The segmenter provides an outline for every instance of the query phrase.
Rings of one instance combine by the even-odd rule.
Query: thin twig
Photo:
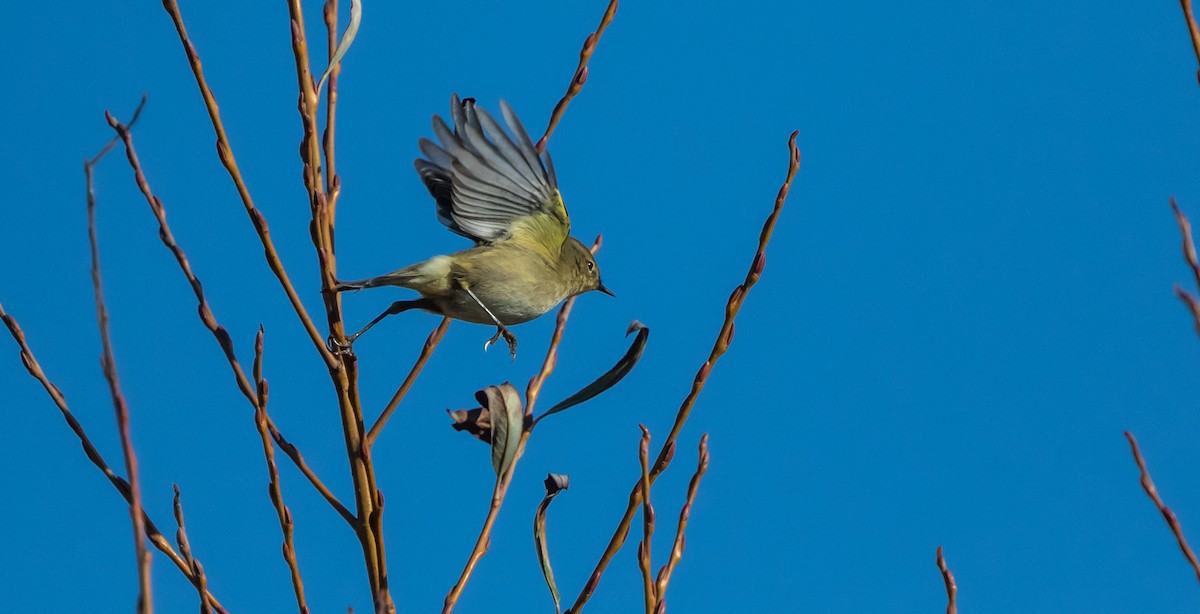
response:
[[[179,247],[167,222],[165,209],[161,199],[154,195],[142,171],[129,129],[108,115],[109,122],[124,143],[127,158],[135,176],[135,181],[151,209],[159,225],[159,236],[164,245],[171,252],[193,291],[198,303],[198,314],[203,324],[215,337],[232,369],[237,387],[255,410],[258,406],[258,397],[246,376],[235,354],[231,338],[227,330],[218,323],[208,303],[201,283],[194,273],[184,251]],[[354,517],[304,462],[298,451],[282,437],[268,415],[268,425],[275,440],[338,513],[353,526],[355,522]]]
[[[1181,241],[1183,256],[1192,272],[1197,288],[1200,288],[1200,264],[1197,260],[1197,254],[1192,235],[1190,222],[1172,197],[1170,201],[1170,205],[1175,215],[1182,237]],[[1194,327],[1200,336],[1200,303],[1193,294],[1184,289],[1177,283],[1174,288],[1174,292],[1188,308],[1193,318]]]
[[[338,62],[330,68],[326,93],[326,122],[322,141],[326,165],[325,180],[325,190],[328,200],[329,215],[331,220],[335,219],[337,198],[340,193],[340,187],[335,165],[335,142],[336,108],[338,97],[337,85],[342,63]],[[338,43],[338,0],[326,0],[323,12],[328,38],[328,60],[333,59]]]
[[[266,408],[269,396],[269,386],[263,375],[264,330],[261,324],[255,340],[255,356],[252,369],[252,375],[255,382],[257,402],[255,406],[255,424],[261,440],[269,477],[269,493],[272,504],[275,509],[284,540],[282,554],[289,569],[295,597],[300,614],[308,614],[302,579],[296,557],[293,537],[294,531],[294,523],[290,510],[284,503],[277,467],[274,458],[274,446],[269,433]]]
[[[271,478],[270,487],[270,496],[278,514],[285,541],[284,557],[291,571],[293,585],[301,614],[307,614],[302,584],[291,545],[292,521],[284,504],[274,461],[274,449],[269,436],[269,418],[265,411],[266,384],[261,379],[262,328],[256,341],[254,371],[257,388],[252,388],[236,356],[230,335],[224,327],[218,324],[206,300],[201,283],[192,271],[185,253],[177,244],[166,220],[165,209],[160,199],[154,195],[141,168],[129,129],[107,113],[108,121],[121,139],[125,147],[127,158],[135,176],[135,182],[147,201],[158,223],[160,239],[173,255],[191,286],[198,302],[201,321],[214,335],[233,371],[237,385],[255,411],[255,421],[263,440],[265,458]]]
[[[211,604],[206,590],[207,579],[202,566],[198,560],[194,558],[186,532],[180,490],[177,484],[172,486],[174,491],[173,503],[174,515],[177,526],[176,539],[180,554],[193,571],[197,580],[196,585],[200,600],[200,614],[207,614],[211,613]]]
[[[1175,514],[1162,500],[1152,480],[1139,449],[1136,439],[1130,432],[1126,431],[1125,436],[1130,443],[1135,462],[1140,472],[1140,480],[1142,487],[1164,518],[1175,537],[1182,552],[1195,572],[1198,580],[1200,580],[1200,563],[1184,537],[1181,526]]]
[[[643,539],[639,546],[637,554],[638,565],[643,577],[643,582],[645,609],[646,614],[654,614],[658,599],[657,588],[652,575],[652,565],[651,554],[652,538],[655,525],[655,516],[650,497],[651,493],[651,485],[649,475],[649,457],[650,432],[645,426],[639,424],[642,434],[639,445],[639,462],[641,470],[641,480],[640,484],[643,507]]]
[[[658,457],[650,473],[652,483],[668,466],[675,442],[686,421],[716,362],[727,350],[733,336],[735,320],[750,289],[758,282],[765,265],[765,252],[778,218],[785,203],[793,179],[799,168],[800,154],[796,144],[797,132],[793,132],[788,140],[789,164],[785,180],[778,192],[773,209],[765,222],[759,238],[758,248],[743,283],[734,289],[725,307],[725,318],[709,356],[696,375],[691,388],[678,411],[672,428],[662,446]],[[640,483],[632,488],[626,510],[596,567],[568,613],[578,614],[594,592],[606,567],[625,541],[634,515],[641,500]]]
[[[339,293],[327,291],[336,284],[336,260],[333,241],[334,219],[330,203],[339,184],[335,177],[328,185],[335,188],[327,194],[323,185],[322,150],[317,123],[319,100],[310,65],[301,0],[288,0],[292,47],[299,93],[298,106],[302,129],[300,151],[304,181],[312,214],[312,238],[317,254],[329,335],[334,342],[344,342],[345,334]],[[376,614],[388,614],[396,610],[388,588],[383,535],[376,530],[382,523],[378,506],[383,497],[378,489],[369,448],[365,440],[366,433],[357,382],[356,358],[339,354],[327,363],[338,401],[339,413],[355,497],[356,532],[362,550]],[[332,149],[333,142],[331,137],[325,144]],[[327,112],[332,114],[336,108],[331,105]]]
[[[708,435],[704,434],[700,439],[697,469],[690,481],[685,502],[681,509],[675,537],[669,561],[658,571],[657,582],[658,607],[665,611],[665,597],[671,577],[682,556],[685,546],[685,532],[701,479],[707,470],[709,462],[709,454],[707,448]]]
[[[596,30],[587,36],[581,49],[579,63],[564,95],[556,105],[551,115],[546,131],[536,144],[536,150],[540,153],[544,152],[548,140],[564,114],[567,107],[571,100],[580,92],[588,77],[588,63],[604,31],[612,21],[618,8],[618,0],[611,0]]]
[[[942,575],[944,582],[948,600],[946,610],[947,614],[957,614],[957,609],[956,603],[957,587],[956,582],[954,577],[947,565],[943,556],[942,546],[938,546],[936,553],[936,557],[937,565]]]
[[[217,149],[219,157],[235,185],[236,189],[261,241],[268,266],[279,280],[295,312],[323,360],[330,369],[338,368],[338,361],[326,347],[324,337],[319,333],[292,284],[271,238],[267,222],[260,210],[256,208],[238,166],[221,119],[217,102],[205,79],[197,52],[189,38],[176,0],[164,0],[163,4],[172,19],[204,101],[217,138]]]
[[[138,614],[150,614],[153,610],[151,574],[151,556],[145,545],[140,483],[137,458],[132,442],[128,405],[121,391],[111,339],[108,313],[103,294],[95,211],[96,202],[94,190],[93,169],[111,148],[111,140],[98,155],[83,163],[86,182],[86,206],[91,264],[91,271],[98,326],[102,349],[101,363],[103,374],[110,391],[128,479],[130,496],[129,509],[132,524],[139,588],[137,607]],[[139,111],[145,101],[144,95]]]
[[[20,350],[21,361],[30,375],[41,384],[62,415],[68,426],[78,439],[87,457],[105,476],[127,502],[133,502],[128,483],[113,472],[110,466],[93,444],[81,425],[71,412],[62,391],[49,380],[27,343],[24,333],[15,318],[8,314],[0,304],[0,321],[3,321]],[[170,544],[142,508],[141,512],[146,535],[152,544],[167,556],[194,586],[200,586],[192,569]],[[227,612],[210,592],[209,599],[215,609],[222,614]]]
[[[411,387],[445,334],[451,322],[451,318],[445,316],[437,327],[428,336],[416,361],[405,379],[370,429],[365,438],[365,442],[368,447],[372,446],[385,425]]]
[[[1198,27],[1193,12],[1191,0],[1180,0],[1182,9],[1186,20],[1193,49],[1199,63],[1200,61],[1200,27]],[[1197,76],[1200,77],[1200,72]]]

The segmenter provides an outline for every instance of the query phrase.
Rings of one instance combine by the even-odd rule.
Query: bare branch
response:
[[[681,509],[672,551],[668,562],[658,571],[657,582],[658,608],[665,610],[665,596],[672,575],[682,556],[685,545],[685,532],[701,479],[707,470],[709,462],[709,454],[707,448],[708,435],[704,434],[701,438],[699,445],[698,463],[697,468],[690,481],[685,502]]]
[[[671,430],[662,446],[658,457],[650,473],[651,483],[668,467],[675,442],[704,386],[715,363],[727,350],[733,336],[734,322],[750,289],[758,282],[765,265],[765,251],[785,202],[793,179],[799,168],[800,154],[796,144],[797,132],[792,132],[788,142],[790,157],[785,180],[778,192],[773,210],[765,222],[760,234],[758,247],[743,283],[735,288],[725,308],[725,319],[708,358],[703,364],[695,377],[690,391],[681,405]],[[594,592],[606,567],[626,540],[635,511],[641,502],[640,482],[632,488],[625,513],[589,579],[568,612],[578,614]]]
[[[579,63],[564,95],[556,105],[552,112],[546,131],[536,144],[536,150],[540,153],[544,152],[548,140],[564,114],[567,107],[571,100],[580,92],[588,77],[588,63],[604,31],[612,21],[618,8],[618,0],[611,0],[596,30],[587,36],[581,49]]]
[[[221,119],[217,102],[205,79],[197,52],[187,34],[176,0],[164,0],[163,4],[174,24],[208,111],[217,139],[217,151],[220,159],[234,183],[237,191],[262,243],[267,264],[280,282],[293,308],[321,357],[330,369],[338,368],[338,361],[326,347],[324,337],[320,334],[294,288],[271,238],[267,222],[261,211],[256,208],[238,166]]]
[[[1191,0],[1180,0],[1181,5],[1188,28],[1190,37],[1197,60],[1200,62],[1200,28],[1198,28],[1193,12]],[[1198,78],[1200,78],[1200,72],[1198,72]]]
[[[445,334],[451,322],[451,318],[444,317],[437,328],[431,331],[424,344],[416,362],[399,388],[370,429],[365,438],[366,447],[372,446],[385,425],[411,387]]]
[[[295,597],[300,614],[308,614],[302,579],[296,557],[293,538],[294,524],[289,508],[284,504],[277,467],[274,460],[274,446],[269,432],[266,408],[269,395],[269,387],[263,376],[262,369],[264,342],[264,329],[260,326],[255,341],[255,356],[252,372],[255,381],[257,402],[255,406],[255,424],[261,440],[269,477],[269,493],[272,504],[275,509],[284,540],[282,554],[289,569]]]
[[[0,304],[0,321],[4,322],[12,337],[19,347],[22,362],[29,374],[41,384],[64,418],[68,426],[79,440],[88,459],[100,470],[128,503],[133,501],[128,483],[114,473],[103,457],[90,440],[82,426],[70,411],[62,391],[49,380],[27,343],[24,333],[15,318],[8,314]],[[176,566],[195,586],[200,587],[198,580],[190,565],[179,555],[142,508],[141,511],[145,533],[150,542],[170,559]],[[218,612],[225,614],[226,611],[212,594],[208,592],[208,598]]]
[[[642,434],[639,445],[639,461],[641,469],[641,479],[640,484],[643,509],[643,539],[639,546],[637,554],[638,565],[643,577],[645,608],[646,614],[654,614],[659,599],[656,585],[652,576],[652,567],[651,554],[652,538],[655,525],[655,513],[650,500],[651,486],[649,475],[649,468],[648,451],[651,437],[648,429],[643,425],[638,424]]]
[[[107,308],[104,300],[99,260],[99,252],[96,225],[93,168],[111,148],[108,144],[97,156],[84,162],[84,170],[86,181],[86,203],[92,279],[98,326],[102,348],[101,363],[104,377],[108,385],[114,408],[115,417],[128,478],[130,497],[129,505],[132,524],[139,588],[137,610],[139,614],[150,614],[153,610],[150,554],[146,548],[144,536],[145,527],[142,515],[141,491],[136,454],[132,442],[127,403],[121,391],[112,345]]]
[[[195,584],[199,594],[201,614],[210,614],[212,610],[210,600],[206,590],[207,578],[199,561],[193,556],[186,533],[180,490],[178,485],[173,485],[174,494],[173,501],[174,516],[177,524],[176,540],[180,553],[186,562],[192,569],[196,579]]]
[[[1126,431],[1125,436],[1129,442],[1134,459],[1140,472],[1140,481],[1143,489],[1164,518],[1175,537],[1182,552],[1187,559],[1199,581],[1200,579],[1200,563],[1184,537],[1181,526],[1175,514],[1162,500],[1152,480],[1138,446],[1136,439],[1130,432]]]
[[[947,594],[948,601],[946,610],[947,614],[957,614],[956,598],[957,592],[957,587],[955,579],[952,573],[944,560],[942,547],[938,546],[936,553],[936,559],[938,567],[942,574]]]

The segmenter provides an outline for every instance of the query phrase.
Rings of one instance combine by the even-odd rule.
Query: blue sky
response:
[[[580,298],[542,402],[556,402],[602,372],[626,349],[625,324],[638,318],[653,330],[643,363],[613,391],[540,425],[519,468],[491,546],[457,609],[463,613],[549,611],[529,532],[546,472],[570,473],[573,485],[549,510],[550,549],[565,598],[577,594],[614,527],[636,477],[639,422],[661,441],[718,328],[729,291],[741,280],[787,164],[786,136],[798,128],[803,164],[729,354],[721,361],[682,436],[674,466],[655,486],[661,563],[702,434],[709,433],[712,463],[693,510],[686,553],[667,596],[671,612],[934,612],[946,601],[933,552],[941,544],[960,583],[959,605],[971,612],[1195,612],[1200,590],[1166,527],[1141,490],[1122,430],[1137,434],[1158,485],[1191,537],[1199,535],[1200,345],[1171,285],[1189,280],[1167,197],[1200,218],[1200,97],[1194,59],[1177,3],[928,2],[919,6],[775,2],[690,5],[626,2],[598,47],[587,84],[549,143],[576,235],[606,237],[598,260],[617,300],[596,293]],[[169,20],[157,2],[34,2],[0,25],[8,73],[0,158],[6,196],[0,232],[0,303],[22,323],[33,349],[103,452],[116,464],[120,450],[102,377],[89,278],[81,162],[112,136],[102,111],[128,117],[143,90],[151,99],[134,137],[147,174],[220,319],[248,364],[257,325],[264,324],[272,416],[344,501],[351,497],[335,404],[322,366],[262,259],[260,245],[214,152],[212,131]],[[235,612],[285,612],[293,607],[254,423],[131,177],[119,154],[98,168],[99,237],[118,366],[131,410],[147,510],[169,528],[172,481],[182,487],[192,543],[216,594]],[[411,162],[435,112],[444,114],[453,91],[493,108],[504,97],[538,133],[574,70],[580,43],[602,14],[604,2],[462,3],[449,11],[434,3],[370,3],[341,80],[337,164],[344,185],[337,228],[339,268],[345,278],[367,277],[467,245],[438,224]],[[126,506],[88,461],[40,387],[24,373],[12,342],[0,340],[5,416],[0,442],[7,505],[0,506],[0,602],[13,612],[129,612],[137,591]],[[549,317],[519,327],[520,357],[479,350],[491,329],[457,322],[376,446],[393,591],[402,612],[436,611],[463,565],[487,508],[492,476],[487,446],[449,428],[444,409],[471,406],[475,390],[510,379],[521,388],[538,367],[554,323]],[[183,2],[182,7],[250,188],[310,311],[320,304],[299,161],[295,82],[284,3]],[[365,575],[354,537],[293,468],[281,461],[284,495],[295,515],[299,561],[313,612],[370,611]],[[358,344],[365,407],[382,408],[438,318],[410,312],[381,325]],[[610,568],[588,611],[627,612],[642,607],[632,539]],[[193,591],[163,557],[154,559],[157,610],[195,612]],[[352,326],[408,293],[390,288],[348,296],[345,309]],[[311,36],[318,36],[320,3],[307,2]]]

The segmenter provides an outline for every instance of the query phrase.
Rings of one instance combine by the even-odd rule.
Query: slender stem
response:
[[[734,321],[750,289],[758,282],[765,265],[765,253],[778,218],[785,203],[793,179],[799,168],[800,154],[796,144],[797,132],[793,132],[788,140],[789,164],[785,179],[778,192],[772,212],[767,218],[760,234],[758,247],[743,283],[735,288],[726,305],[724,321],[708,358],[699,369],[689,392],[678,411],[672,428],[661,448],[649,477],[652,484],[668,465],[675,441],[687,420],[694,405],[704,387],[712,368],[720,357],[726,352],[733,337]],[[632,488],[626,510],[592,574],[568,612],[578,614],[594,592],[606,567],[624,543],[641,497],[640,482]]]
[[[1136,438],[1127,430],[1124,434],[1130,444],[1133,456],[1140,473],[1140,482],[1143,489],[1164,518],[1175,537],[1181,551],[1191,566],[1199,582],[1200,580],[1200,562],[1192,550],[1183,534],[1182,528],[1175,514],[1162,500],[1152,480],[1138,446]]]
[[[618,0],[610,0],[606,10],[596,30],[587,36],[581,49],[578,66],[572,77],[565,94],[556,105],[552,112],[546,131],[536,144],[536,150],[540,153],[544,151],[549,138],[564,114],[567,107],[572,99],[580,92],[588,77],[588,63],[604,31],[612,21],[618,8]]]
[[[132,442],[128,406],[120,388],[110,332],[109,319],[103,293],[96,224],[93,168],[111,148],[107,146],[100,154],[84,163],[86,183],[86,204],[93,290],[102,349],[101,361],[103,373],[111,394],[128,479],[130,496],[129,508],[132,524],[139,588],[137,610],[139,614],[151,614],[153,607],[151,575],[151,556],[145,545],[145,525],[142,513],[141,492],[137,458]]]
[[[451,322],[451,318],[444,317],[437,328],[431,331],[424,344],[421,353],[405,379],[372,426],[366,436],[365,440],[368,447],[373,446],[376,439],[389,419],[409,390],[442,339]]]
[[[646,614],[654,614],[658,599],[657,589],[652,576],[652,565],[651,552],[652,540],[655,524],[655,513],[650,499],[651,491],[651,485],[649,477],[649,469],[648,452],[650,441],[650,431],[643,425],[638,425],[642,432],[639,445],[639,461],[641,469],[641,479],[640,484],[643,507],[643,539],[637,553],[638,565],[643,577],[645,609]]]
[[[943,556],[942,546],[938,546],[936,553],[936,559],[938,567],[942,575],[947,595],[947,606],[946,610],[947,614],[957,614],[957,609],[956,603],[957,587],[956,582],[954,577],[947,565]]]
[[[274,444],[269,432],[266,407],[269,395],[268,383],[263,376],[264,329],[260,326],[255,342],[255,355],[252,372],[256,387],[255,424],[260,437],[268,472],[270,498],[277,515],[284,541],[282,551],[285,561],[289,568],[294,594],[300,614],[308,614],[304,589],[294,546],[294,522],[289,509],[284,503],[277,466],[274,460]]]
[[[318,136],[317,117],[319,102],[310,66],[303,10],[299,0],[287,0],[299,96],[298,108],[302,129],[300,152],[305,186],[308,193],[312,215],[312,238],[317,254],[329,335],[335,341],[345,341],[339,293],[326,291],[336,284],[336,261],[333,242],[334,219],[331,202],[336,199],[338,183],[335,177],[329,181],[329,194],[324,191],[321,142]],[[327,365],[335,389],[355,498],[356,531],[363,554],[375,612],[387,614],[396,611],[388,588],[383,536],[377,529],[382,526],[380,503],[383,495],[378,490],[365,429],[357,383],[356,359],[351,355],[339,355]],[[326,146],[330,152],[333,147],[332,133],[327,133]],[[331,118],[337,107],[330,105],[327,112]],[[337,97],[331,86],[331,95]]]
[[[189,38],[176,0],[164,0],[163,4],[172,19],[204,101],[217,138],[217,147],[219,158],[233,181],[244,206],[260,238],[268,265],[280,282],[293,308],[322,359],[330,369],[338,368],[338,361],[326,347],[324,339],[311,319],[290,280],[272,240],[265,217],[255,206],[238,166],[221,119],[217,102],[205,79],[198,54]]]
[[[707,448],[708,435],[704,434],[701,438],[699,445],[698,463],[697,468],[690,481],[685,502],[681,509],[672,549],[668,562],[658,572],[657,583],[658,607],[665,609],[665,596],[672,575],[682,556],[685,544],[685,532],[701,479],[707,470],[709,462],[709,454]]]
[[[211,331],[221,347],[234,373],[236,383],[255,411],[255,420],[263,440],[264,452],[269,473],[272,477],[270,493],[272,502],[275,506],[285,541],[284,557],[292,573],[294,589],[301,612],[307,612],[301,583],[293,552],[289,554],[292,528],[291,518],[282,502],[282,495],[274,462],[274,450],[268,435],[270,418],[265,414],[265,383],[256,381],[258,388],[252,387],[238,360],[228,331],[218,323],[206,299],[201,282],[194,274],[185,253],[175,240],[166,218],[166,212],[161,199],[154,195],[142,170],[128,127],[108,115],[108,120],[124,144],[128,161],[134,173],[136,183],[150,207],[159,225],[159,236],[164,245],[173,255],[192,288],[199,305],[198,313],[205,327]],[[261,364],[261,328],[259,342],[256,348],[255,370],[260,376]]]
[[[1192,273],[1196,286],[1200,289],[1200,265],[1198,261],[1189,220],[1172,197],[1170,201],[1170,205],[1175,215],[1181,234],[1181,246],[1183,255]],[[1193,323],[1198,335],[1200,333],[1200,302],[1190,293],[1177,284],[1174,289],[1175,293],[1188,308],[1193,318]]]
[[[211,614],[211,604],[206,589],[207,579],[202,566],[193,556],[186,533],[183,509],[181,501],[181,494],[178,485],[173,485],[174,494],[173,501],[174,516],[177,524],[176,541],[181,555],[196,575],[197,581],[196,586],[200,600],[200,614]]]
[[[1182,8],[1188,28],[1190,37],[1197,60],[1200,62],[1200,27],[1198,27],[1194,15],[1191,0],[1180,0]]]
[[[338,93],[337,89],[341,66],[339,61],[330,71],[326,92],[326,122],[322,141],[326,165],[325,182],[325,191],[328,197],[329,221],[332,225],[335,218],[337,198],[341,191],[335,168],[335,133]],[[327,29],[328,60],[332,60],[338,43],[338,0],[327,0],[324,6],[323,16]]]
[[[123,498],[129,503],[133,501],[128,482],[116,475],[101,454],[95,447],[81,425],[71,412],[62,391],[49,380],[27,343],[24,333],[15,318],[8,314],[0,304],[0,317],[19,348],[22,362],[29,374],[42,385],[62,415],[68,426],[78,439],[87,457],[105,476]],[[139,509],[143,519],[145,534],[152,544],[171,560],[189,581],[200,590],[204,590],[191,566],[175,550],[143,509]],[[222,614],[227,612],[211,592],[208,592],[208,599],[215,609]]]

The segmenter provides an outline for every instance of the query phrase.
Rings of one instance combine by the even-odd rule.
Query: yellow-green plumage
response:
[[[504,327],[529,321],[547,312],[564,299],[595,289],[611,294],[601,283],[599,269],[589,249],[569,234],[570,222],[548,153],[541,157],[513,111],[502,101],[501,110],[515,140],[469,98],[460,102],[456,95],[451,98],[453,133],[440,117],[434,116],[434,131],[441,144],[423,138],[419,142],[424,157],[414,164],[437,204],[437,218],[452,231],[474,240],[477,246],[453,254],[438,256],[377,277],[337,284],[336,291],[392,285],[417,290],[422,298],[398,302],[357,333],[347,338],[348,344],[387,315],[417,308],[473,323],[496,324],[515,354],[515,339]]]

